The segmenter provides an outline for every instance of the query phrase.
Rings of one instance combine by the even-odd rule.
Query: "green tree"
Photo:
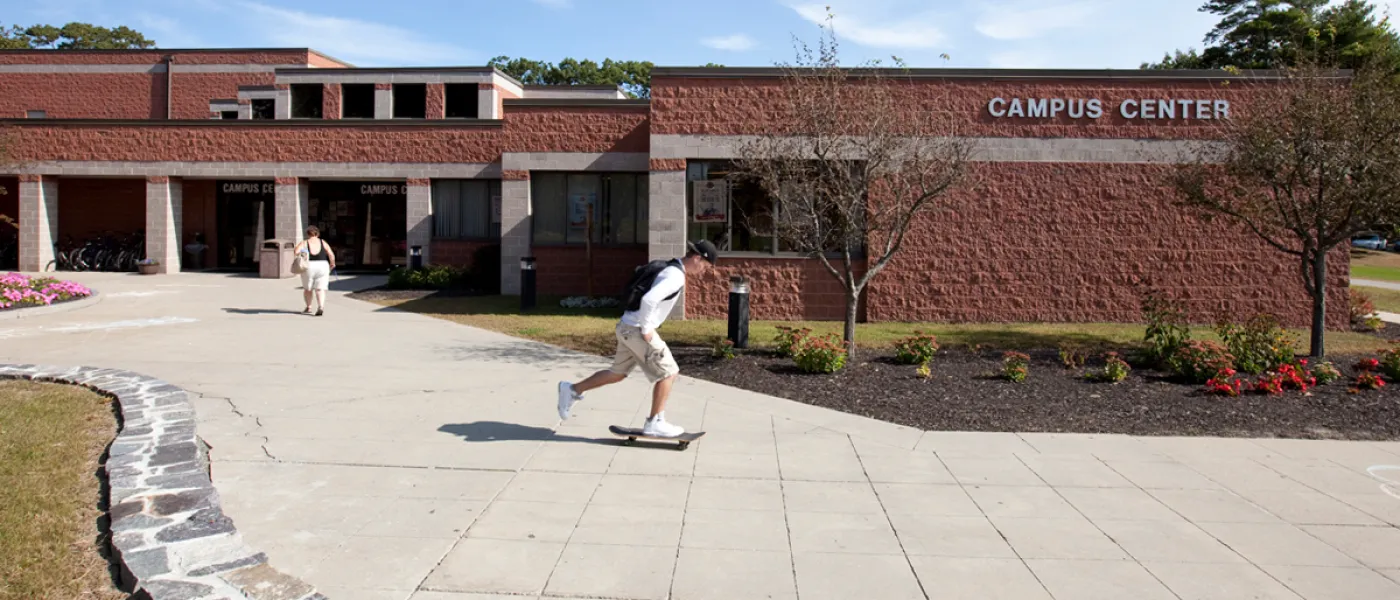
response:
[[[527,85],[620,85],[628,95],[634,98],[650,98],[652,61],[615,61],[607,58],[600,64],[590,60],[564,59],[557,64],[524,58],[513,58],[506,56],[497,56],[489,61],[488,65],[496,68]],[[704,67],[723,67],[715,63],[707,63]]]
[[[1206,46],[1200,53],[1193,49],[1166,54],[1159,63],[1143,63],[1143,69],[1275,69],[1294,66],[1307,62],[1335,68],[1358,69],[1364,65],[1396,71],[1400,69],[1400,39],[1389,26],[1388,17],[1377,18],[1375,5],[1367,0],[1348,0],[1334,5],[1328,0],[1207,0],[1199,10],[1221,16],[1220,22],[1203,38]]]
[[[60,27],[49,25],[36,25],[24,28],[18,26],[0,27],[0,48],[7,49],[146,49],[155,47],[156,43],[139,32],[124,26],[109,28],[85,23],[71,22]]]

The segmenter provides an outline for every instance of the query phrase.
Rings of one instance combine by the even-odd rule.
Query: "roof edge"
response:
[[[38,127],[47,126],[127,126],[160,127],[185,126],[212,127],[331,127],[337,128],[356,127],[440,127],[487,128],[504,126],[504,120],[496,119],[273,119],[239,119],[235,120],[213,119],[184,119],[160,120],[138,119],[51,119],[0,118],[0,126]]]
[[[530,98],[504,98],[504,106],[543,107],[650,107],[650,99],[614,99],[592,98]]]
[[[1161,80],[1238,80],[1256,78],[1280,78],[1283,72],[1279,70],[1244,70],[1233,72],[1222,70],[1117,69],[1006,69],[984,68],[845,68],[852,75],[871,74],[919,79],[973,78],[1046,79],[1138,79]],[[654,67],[651,72],[652,77],[701,78],[780,78],[788,71],[775,67]],[[1333,75],[1339,77],[1350,77],[1352,70],[1334,70]]]

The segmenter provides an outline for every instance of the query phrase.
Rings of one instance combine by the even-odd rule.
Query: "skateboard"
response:
[[[611,425],[608,430],[615,435],[628,438],[622,444],[631,446],[639,439],[679,442],[676,449],[682,451],[688,448],[689,444],[703,436],[706,432],[687,432],[675,437],[667,437],[646,435],[641,428],[627,428]]]

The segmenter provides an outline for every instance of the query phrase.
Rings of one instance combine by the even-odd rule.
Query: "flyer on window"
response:
[[[727,210],[729,203],[730,189],[727,180],[708,180],[693,182],[693,222],[725,222],[727,218]]]

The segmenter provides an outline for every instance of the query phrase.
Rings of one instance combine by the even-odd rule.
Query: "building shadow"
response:
[[[464,362],[499,362],[529,365],[547,365],[556,366],[563,362],[585,360],[602,360],[599,356],[587,354],[544,344],[522,340],[517,342],[501,342],[439,347],[437,351],[448,355],[454,360]]]
[[[611,439],[591,438],[558,434],[551,429],[510,423],[491,421],[480,422],[448,424],[439,427],[438,431],[455,435],[468,442],[525,441],[540,441],[597,444],[611,444]]]
[[[230,314],[253,315],[283,314],[288,315],[304,315],[301,311],[297,310],[281,309],[251,309],[229,308],[223,308],[222,310]]]

